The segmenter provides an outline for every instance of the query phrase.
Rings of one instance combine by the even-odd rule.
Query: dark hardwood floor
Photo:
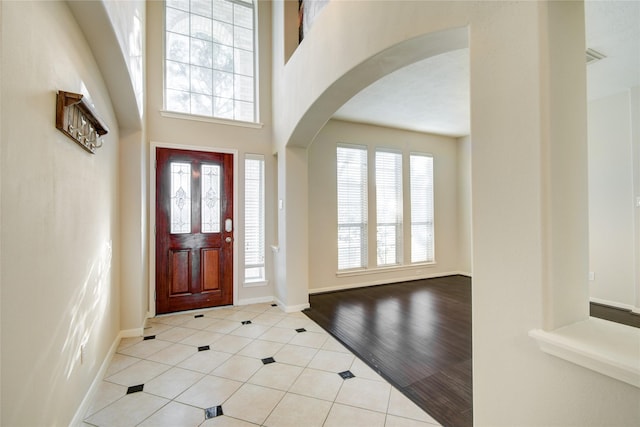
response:
[[[444,426],[472,426],[472,342],[471,319],[471,278],[463,276],[450,276],[320,294],[310,295],[310,308],[305,313],[362,359],[377,372],[426,411]]]
[[[310,295],[310,307],[303,312],[346,346],[388,381],[430,414],[444,426],[472,426],[472,342],[471,319],[471,278],[462,276],[445,277]],[[640,328],[640,316],[629,311],[603,305],[591,303],[589,312],[592,316]]]
[[[601,304],[590,302],[590,316],[599,318],[619,323],[638,328],[640,328],[640,315],[634,313],[629,310],[622,309]]]

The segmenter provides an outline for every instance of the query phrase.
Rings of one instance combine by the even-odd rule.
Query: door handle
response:
[[[225,240],[225,242],[229,243],[232,242],[232,238],[230,237],[226,237]]]

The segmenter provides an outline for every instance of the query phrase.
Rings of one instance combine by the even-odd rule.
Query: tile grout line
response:
[[[330,370],[309,366],[321,352],[346,354],[352,358],[348,370],[354,369],[357,361],[363,362],[356,355],[337,340],[336,341],[345,351],[336,350],[329,340],[334,338],[312,319],[282,315],[280,321],[270,324],[255,324],[266,328],[258,336],[236,335],[232,333],[242,326],[223,333],[219,332],[207,331],[207,327],[228,319],[224,318],[215,318],[215,322],[204,328],[198,328],[184,325],[194,319],[185,318],[179,323],[169,325],[157,322],[161,325],[169,327],[155,334],[167,333],[177,328],[190,329],[194,332],[178,341],[171,341],[156,337],[157,341],[162,341],[168,345],[147,355],[144,358],[118,352],[139,344],[143,341],[141,340],[131,343],[124,347],[117,346],[116,354],[137,360],[130,364],[110,373],[109,377],[114,376],[132,366],[143,361],[147,361],[163,365],[167,369],[143,381],[145,385],[164,375],[172,369],[180,369],[200,375],[199,379],[177,394],[170,398],[147,391],[141,391],[147,395],[166,400],[161,406],[139,421],[137,425],[143,423],[174,402],[183,405],[202,411],[202,408],[191,403],[186,403],[176,400],[194,386],[207,377],[211,377],[234,381],[242,384],[220,404],[220,406],[229,401],[244,385],[249,384],[268,389],[276,390],[283,393],[281,397],[271,408],[262,421],[261,426],[265,423],[287,396],[289,394],[323,402],[329,402],[330,404],[321,425],[326,424],[332,411],[336,406],[338,397],[348,379],[343,379],[331,400],[311,395],[307,395],[291,391],[297,382],[306,370],[338,374]],[[224,361],[206,372],[179,366],[181,364],[198,353],[190,354],[172,363],[165,361],[156,361],[149,358],[174,346],[179,345],[194,348],[199,346],[181,342],[200,332],[208,332],[222,335],[209,343],[210,345],[226,336],[245,338],[250,340],[232,353],[219,350],[215,350],[220,353],[225,353],[229,356],[226,360],[236,356],[260,361],[260,357],[240,353],[254,343],[260,341],[280,346],[273,353],[272,357],[289,346],[312,349],[310,356],[305,358],[304,364],[277,362],[285,366],[295,367],[300,369],[284,390],[268,385],[254,384],[250,382],[266,365],[262,366],[245,379],[241,380],[214,375],[213,372],[225,363]],[[262,335],[275,328],[286,330],[291,326],[284,327],[278,325],[288,319],[291,325],[304,322],[313,326],[306,326],[308,332],[324,335],[324,339],[321,344],[308,345],[292,344],[295,334],[285,341],[261,339]],[[392,386],[382,377],[378,377],[390,387],[385,410],[381,412],[349,404],[342,405],[377,413],[383,413],[386,425],[390,405]],[[93,414],[86,414],[83,421],[88,424],[86,420],[112,405],[122,400],[126,393],[102,408],[93,411]],[[253,319],[267,313],[265,311],[261,312],[247,311],[247,315]],[[104,382],[121,387],[125,386],[103,378]],[[240,310],[236,310],[228,315],[240,318],[237,314]],[[246,422],[248,421],[224,414],[230,418],[241,420]],[[410,420],[416,420],[409,417],[401,417]],[[206,417],[200,424],[206,423]],[[170,361],[172,356],[168,356]],[[361,379],[369,379],[365,377]]]

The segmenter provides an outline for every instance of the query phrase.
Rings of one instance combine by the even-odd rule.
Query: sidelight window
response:
[[[265,165],[264,156],[260,155],[247,155],[245,159],[245,282],[256,282],[265,280]]]

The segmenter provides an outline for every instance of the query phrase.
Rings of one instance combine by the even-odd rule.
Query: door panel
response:
[[[189,293],[190,286],[191,282],[189,273],[191,268],[190,250],[170,250],[169,255],[171,259],[171,277],[170,296],[185,294]]]
[[[156,314],[233,304],[233,229],[221,226],[233,220],[233,154],[203,152],[156,148]]]
[[[220,289],[219,276],[219,262],[221,258],[220,251],[221,250],[208,248],[209,249],[202,249],[201,254],[203,277],[203,291],[216,291]]]

